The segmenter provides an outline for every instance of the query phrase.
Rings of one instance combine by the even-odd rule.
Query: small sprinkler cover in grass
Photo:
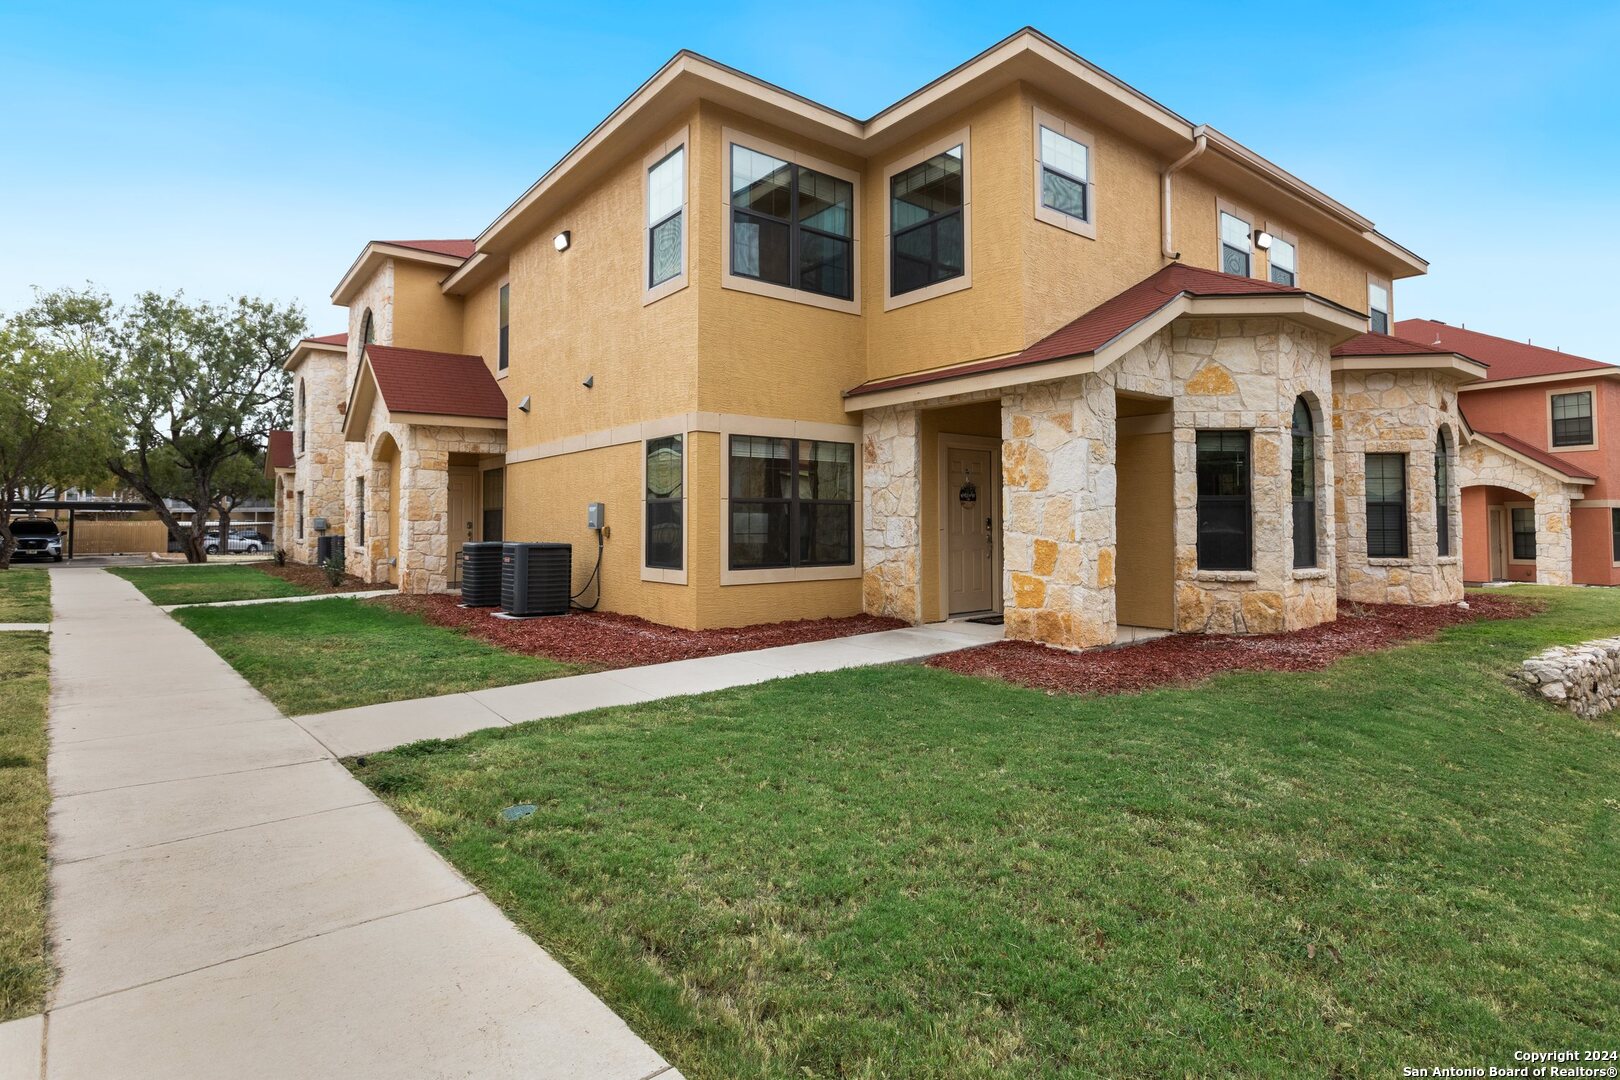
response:
[[[518,804],[501,810],[501,817],[508,822],[516,821],[533,814],[537,809],[536,804]]]

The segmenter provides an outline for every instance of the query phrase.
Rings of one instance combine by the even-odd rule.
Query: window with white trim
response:
[[[1250,222],[1222,209],[1219,213],[1221,269],[1225,273],[1243,277],[1252,276],[1252,226]]]
[[[647,440],[645,444],[645,514],[646,530],[643,565],[650,568],[679,570],[684,568],[683,534],[684,494],[684,436],[680,433]]]
[[[1515,507],[1510,509],[1511,539],[1511,558],[1515,561],[1535,561],[1537,553],[1537,532],[1535,514],[1533,507]]]
[[[854,186],[851,182],[735,143],[731,144],[731,273],[738,276],[841,299],[853,299]]]
[[[1089,223],[1092,219],[1091,180],[1091,147],[1042,123],[1039,127],[1040,183],[1041,206],[1078,221]]]
[[[855,557],[855,497],[854,444],[841,442],[733,434],[729,439],[729,570],[851,565]]]
[[[1298,253],[1295,244],[1273,234],[1271,247],[1269,251],[1269,278],[1273,283],[1290,286],[1296,285],[1297,279],[1297,267]]]
[[[684,226],[685,148],[682,144],[649,168],[647,183],[647,225],[648,275],[647,288],[652,288],[678,277],[682,273],[684,264]]]
[[[1370,281],[1368,285],[1369,325],[1372,332],[1388,335],[1390,329],[1390,291],[1388,287],[1377,282]]]
[[[1551,423],[1551,441],[1554,448],[1589,446],[1594,444],[1593,403],[1591,390],[1550,395]]]
[[[965,144],[959,144],[894,174],[890,180],[891,296],[898,296],[963,276],[966,270],[965,193]]]

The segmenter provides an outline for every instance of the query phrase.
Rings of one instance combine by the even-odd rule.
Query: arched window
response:
[[[1316,496],[1314,426],[1310,406],[1301,396],[1295,401],[1292,417],[1292,501],[1294,568],[1308,568],[1317,566]]]
[[[363,356],[365,347],[375,342],[375,329],[372,311],[368,308],[363,314],[358,348],[356,354],[357,363]]]
[[[1434,456],[1435,491],[1437,532],[1437,554],[1442,557],[1451,555],[1450,509],[1449,437],[1445,427],[1437,431]]]
[[[302,453],[305,448],[307,423],[306,392],[304,380],[300,379],[298,383],[296,407],[297,445],[298,452]]]

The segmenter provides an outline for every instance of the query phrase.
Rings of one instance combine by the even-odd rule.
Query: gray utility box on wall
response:
[[[509,615],[520,617],[568,614],[571,595],[571,545],[564,543],[526,543],[510,542],[503,545],[501,569],[501,608]]]
[[[317,538],[317,562],[323,564],[335,555],[341,557],[345,554],[344,536],[338,535],[324,535]]]
[[[467,607],[495,607],[500,605],[502,598],[502,559],[504,545],[499,541],[465,543],[462,548],[461,585],[462,604]]]

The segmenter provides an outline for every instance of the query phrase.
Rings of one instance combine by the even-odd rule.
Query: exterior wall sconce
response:
[[[554,247],[559,253],[567,250],[571,244],[571,231],[565,230],[554,236]]]
[[[521,412],[528,413],[531,407],[531,396],[525,395],[519,402],[517,407]]]
[[[1257,230],[1255,234],[1255,246],[1260,250],[1267,251],[1272,247],[1273,239],[1272,235],[1268,232],[1264,230]]]

